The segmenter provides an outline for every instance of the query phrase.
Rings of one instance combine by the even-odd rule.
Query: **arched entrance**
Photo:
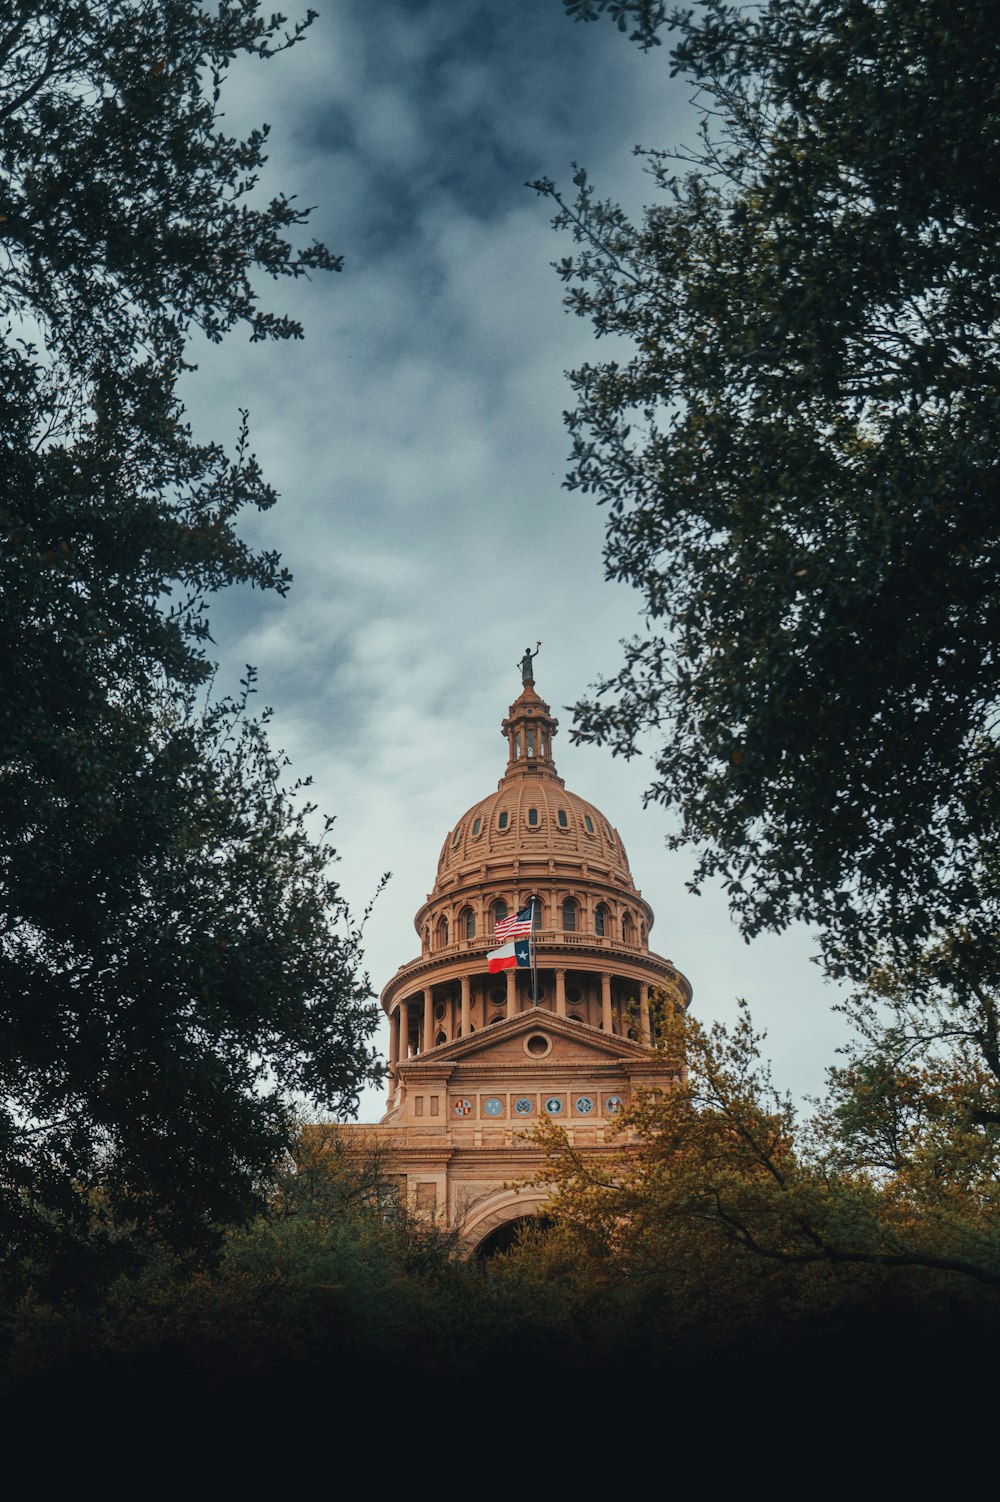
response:
[[[544,1219],[549,1191],[539,1185],[520,1189],[507,1186],[477,1201],[460,1226],[460,1242],[465,1256],[481,1258],[481,1246],[491,1240],[492,1250],[485,1255],[491,1256],[513,1244],[517,1234],[516,1230],[506,1233],[505,1228],[519,1226],[527,1221]],[[507,1233],[511,1237],[505,1246],[504,1243]],[[493,1233],[500,1233],[492,1243]]]
[[[496,1225],[475,1247],[472,1253],[477,1260],[485,1261],[510,1250],[517,1245],[522,1232],[529,1226],[539,1230],[549,1230],[555,1223],[546,1215],[521,1215]]]

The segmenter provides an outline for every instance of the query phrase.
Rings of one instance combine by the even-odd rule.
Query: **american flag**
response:
[[[533,900],[529,900],[528,904],[516,913],[498,921],[495,928],[495,938],[508,940],[531,935],[532,921]]]

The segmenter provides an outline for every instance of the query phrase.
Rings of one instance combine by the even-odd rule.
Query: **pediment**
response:
[[[471,1063],[507,1064],[544,1063],[595,1063],[649,1061],[656,1056],[652,1050],[629,1039],[607,1034],[594,1027],[538,1009],[529,1011],[407,1060],[401,1067],[407,1073],[416,1068],[421,1072],[434,1066]],[[551,1042],[550,1050],[534,1055],[524,1047],[530,1034],[542,1034]]]

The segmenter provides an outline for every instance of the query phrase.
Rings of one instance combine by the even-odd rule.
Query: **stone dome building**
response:
[[[390,1121],[405,1061],[518,1015],[533,1005],[529,976],[522,970],[490,977],[485,964],[497,921],[535,899],[538,1008],[613,1035],[650,1043],[649,988],[672,991],[687,1004],[691,988],[670,962],[651,952],[648,941],[654,915],[634,883],[621,837],[600,810],[566,788],[555,767],[551,749],[558,723],[529,680],[500,727],[508,745],[508,762],[496,790],[464,813],[444,838],[434,887],[414,919],[421,946],[420,957],[401,967],[381,995],[392,1026],[390,1072],[397,1086],[390,1101]],[[629,1003],[637,1003],[638,1017],[630,1015]]]
[[[682,973],[648,947],[654,914],[633,881],[624,845],[603,812],[565,787],[551,754],[558,723],[536,691],[526,653],[523,689],[501,726],[509,755],[497,788],[466,811],[445,835],[433,888],[414,918],[421,953],[399,969],[382,991],[381,1003],[390,1020],[390,1101],[377,1133],[388,1138],[401,1189],[411,1208],[457,1228],[470,1252],[506,1244],[513,1226],[543,1206],[545,1189],[529,1184],[542,1159],[528,1135],[533,1123],[546,1116],[561,1121],[576,1145],[597,1155],[619,1151],[611,1142],[616,1117],[636,1089],[670,1087],[655,1042],[649,999],[654,991],[687,1006],[692,990]],[[496,923],[525,906],[533,898],[535,968],[488,973]]]

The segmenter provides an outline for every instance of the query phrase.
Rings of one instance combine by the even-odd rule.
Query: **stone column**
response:
[[[518,1014],[517,981],[517,971],[512,968],[505,971],[506,985],[506,1013],[508,1020]]]
[[[566,969],[556,969],[555,974],[556,987],[555,1002],[556,1015],[566,1017],[567,1013],[566,990]]]
[[[613,1032],[611,999],[611,975],[607,973],[601,973],[602,1029],[609,1034]]]
[[[390,1078],[395,1078],[397,1074],[397,1067],[399,1052],[399,1019],[398,1012],[390,1013],[389,1020],[389,1072]]]
[[[421,1051],[426,1052],[433,1048],[433,1027],[434,1023],[433,1014],[433,995],[432,988],[426,987],[423,993],[423,1033]]]
[[[469,976],[462,976],[461,981],[461,1022],[462,1036],[466,1038],[471,1034],[471,988]]]
[[[400,1062],[405,1062],[409,1055],[409,1014],[407,1001],[401,1000],[399,1004],[399,1027],[400,1031],[398,1056]]]
[[[648,1047],[652,1042],[649,1006],[649,986],[645,983],[641,983],[639,993],[640,1031],[641,1042]]]

